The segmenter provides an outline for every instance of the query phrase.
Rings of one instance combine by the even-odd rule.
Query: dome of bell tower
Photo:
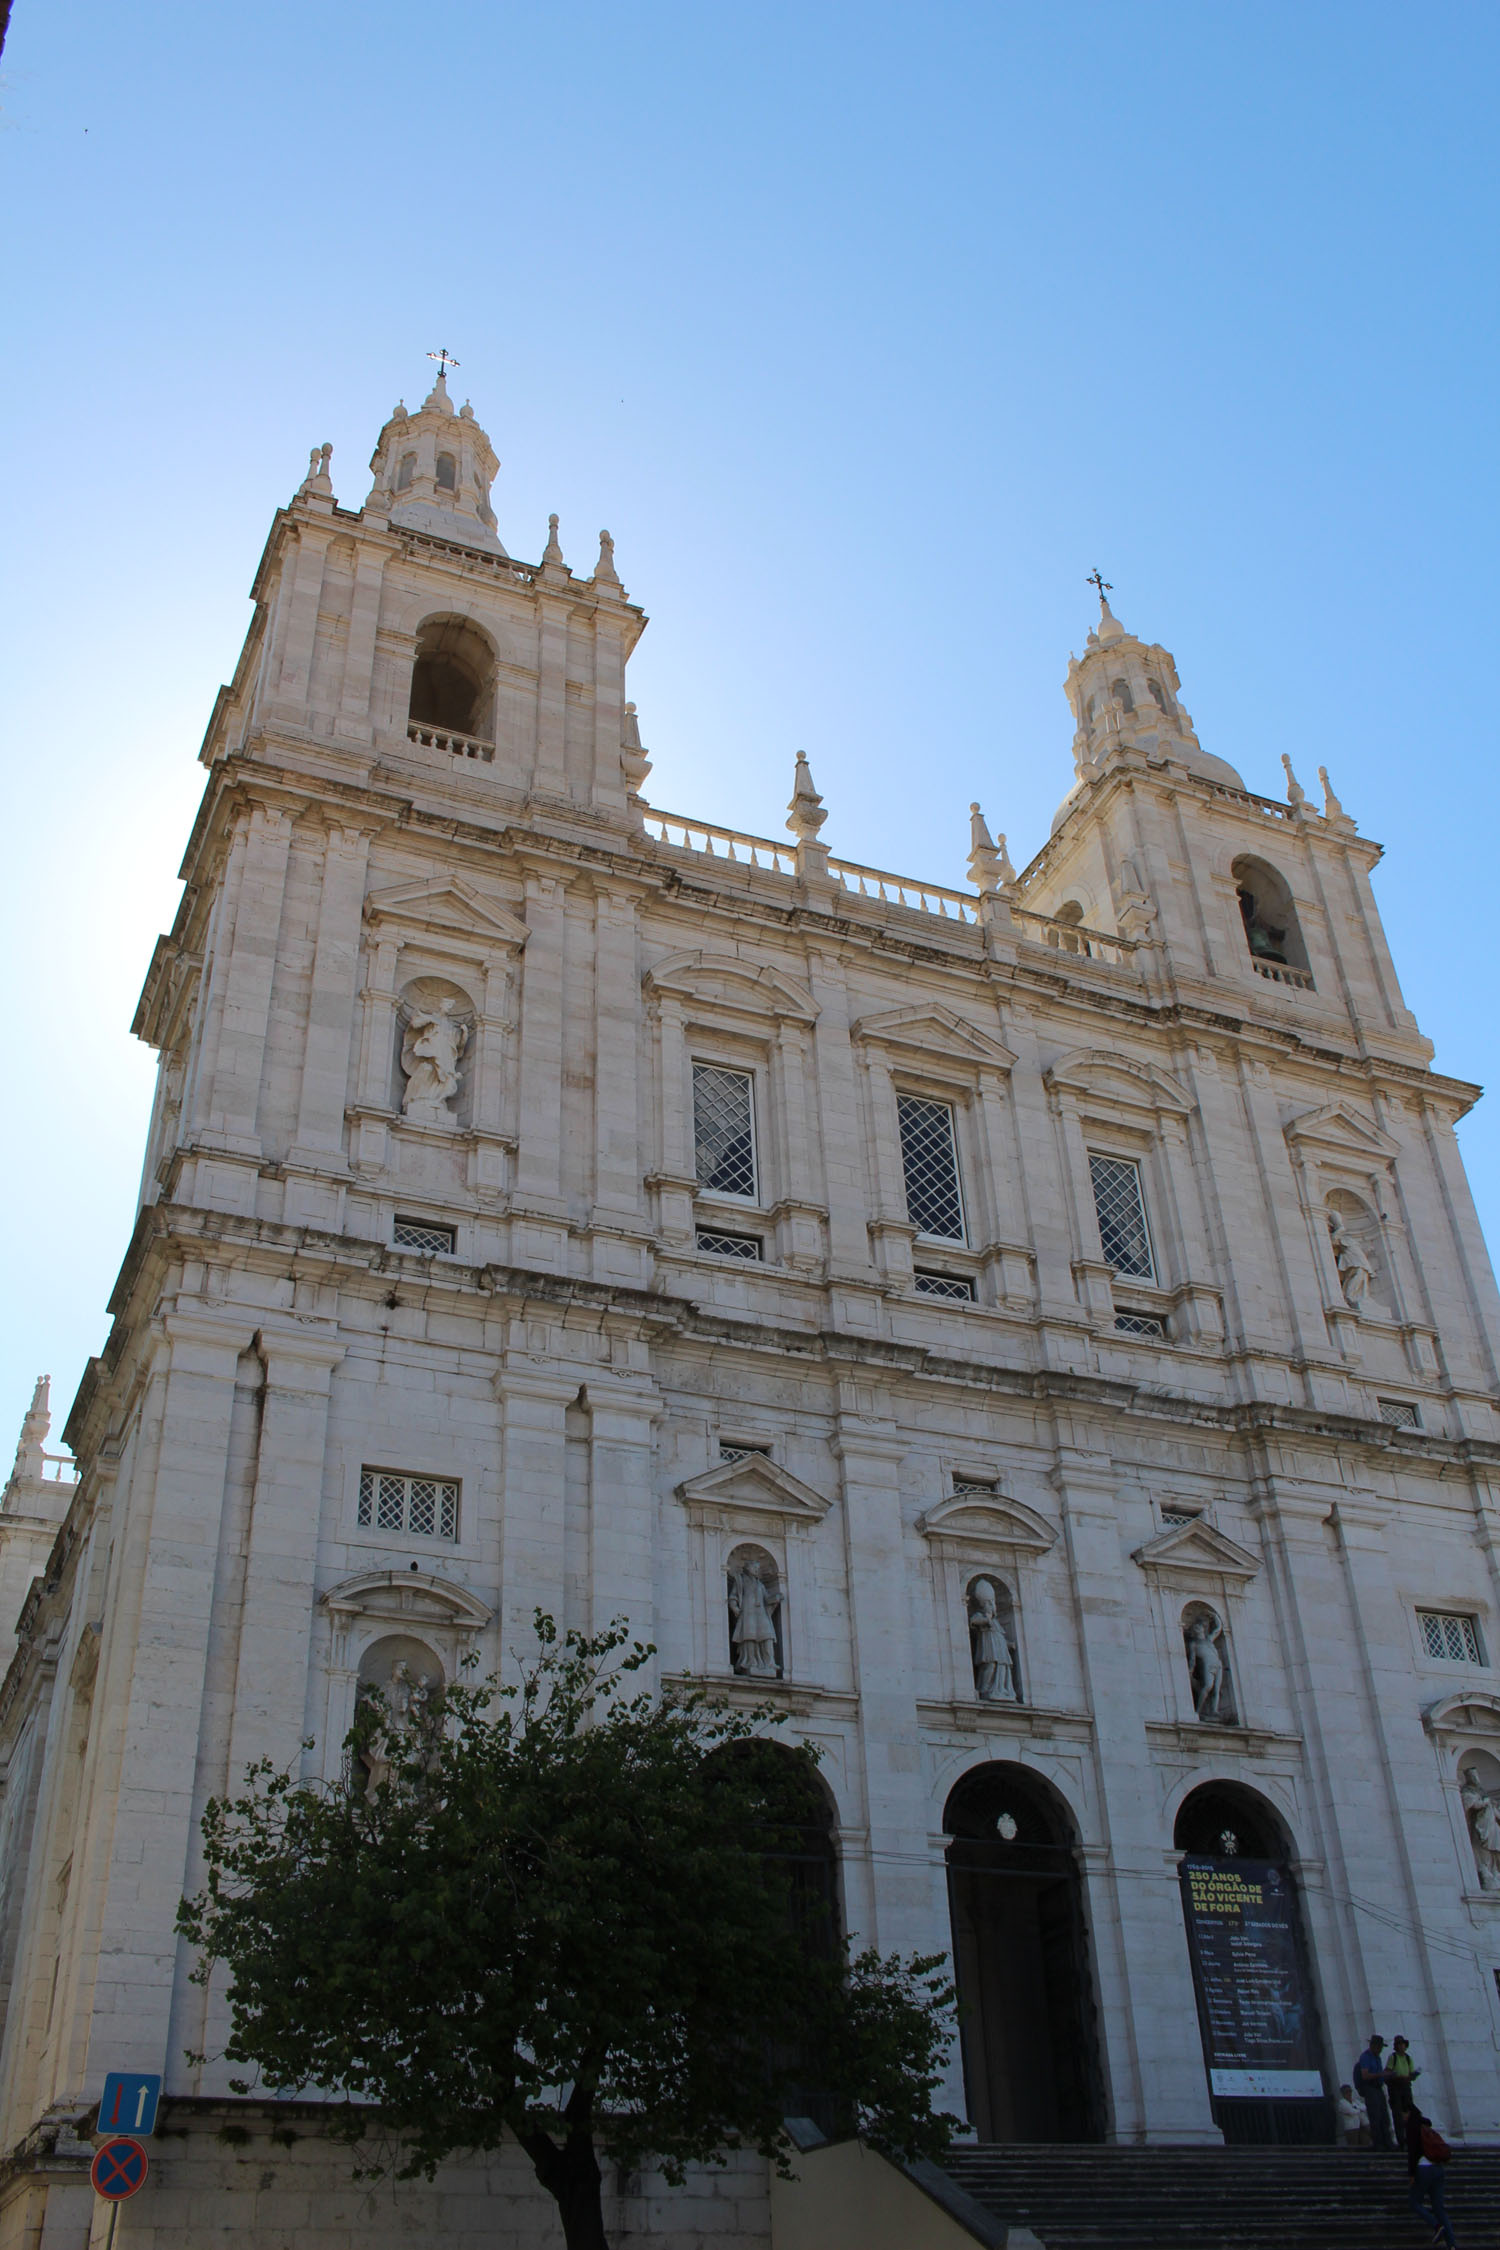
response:
[[[1087,637],[1083,658],[1070,657],[1065,689],[1075,720],[1073,751],[1077,779],[1057,817],[1071,807],[1079,788],[1093,778],[1115,749],[1137,748],[1153,761],[1174,762],[1201,776],[1242,791],[1245,783],[1232,765],[1203,751],[1190,716],[1179,700],[1179,678],[1172,654],[1160,645],[1143,643],[1113,615],[1104,590],[1099,590],[1100,621]]]
[[[421,408],[411,414],[399,403],[381,431],[370,465],[375,481],[365,508],[388,517],[392,524],[503,555],[489,496],[500,463],[469,402],[455,411],[446,384],[446,368],[442,368]]]

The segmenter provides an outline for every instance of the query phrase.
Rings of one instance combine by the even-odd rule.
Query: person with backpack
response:
[[[1378,2149],[1392,2149],[1397,2145],[1393,2136],[1385,2090],[1386,2072],[1382,2057],[1383,2037],[1372,2033],[1364,2050],[1353,2068],[1353,2086],[1365,2105],[1373,2146]]]
[[[1395,2037],[1386,2077],[1388,2096],[1397,2133],[1404,2141],[1406,2121],[1414,2102],[1414,2079],[1422,2074],[1411,2054],[1408,2040],[1399,2034]]]
[[[1451,2150],[1430,2119],[1419,2111],[1413,2103],[1406,2120],[1407,2161],[1410,2178],[1409,2203],[1414,2217],[1424,2218],[1424,2203],[1436,2222],[1431,2244],[1443,2243],[1447,2250],[1456,2250],[1456,2239],[1445,2209],[1443,2167],[1450,2161]]]

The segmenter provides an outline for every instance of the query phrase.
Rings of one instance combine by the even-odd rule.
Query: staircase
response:
[[[1423,2250],[1433,2230],[1410,2215],[1404,2155],[1327,2147],[1150,2148],[982,2144],[950,2150],[942,2169],[967,2195],[1002,2222],[1030,2228],[1047,2250],[1300,2250]],[[1500,2240],[1500,2147],[1457,2148],[1445,2172],[1446,2200],[1460,2250],[1488,2250]]]

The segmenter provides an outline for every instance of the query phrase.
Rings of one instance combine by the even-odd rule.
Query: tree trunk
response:
[[[557,2203],[567,2250],[610,2250],[602,2215],[602,2176],[594,2153],[591,2132],[573,2127],[561,2148],[545,2134],[527,2135],[521,2139],[539,2181]]]

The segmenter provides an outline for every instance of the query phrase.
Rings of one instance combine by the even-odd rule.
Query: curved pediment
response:
[[[345,1620],[359,1615],[412,1624],[423,1622],[473,1633],[487,1624],[492,1613],[489,1607],[465,1589],[431,1573],[415,1570],[386,1569],[363,1572],[348,1578],[319,1597],[320,1606],[334,1616]]]
[[[1259,1558],[1200,1517],[1190,1524],[1169,1528],[1136,1550],[1133,1558],[1142,1569],[1190,1578],[1194,1576],[1245,1583],[1258,1574],[1261,1567]]]
[[[700,950],[676,954],[655,965],[643,979],[647,994],[671,995],[700,1006],[758,1017],[812,1023],[819,1012],[808,987],[770,964],[753,965],[730,956]]]
[[[1045,1071],[1045,1082],[1053,1091],[1065,1091],[1116,1108],[1187,1117],[1196,1107],[1190,1095],[1171,1075],[1152,1064],[1132,1061],[1106,1051],[1077,1049],[1061,1057]]]
[[[923,1055],[1009,1072],[1017,1057],[997,1037],[970,1024],[947,1007],[939,1004],[896,1008],[861,1017],[851,1027],[851,1036],[857,1040],[896,1046]]]
[[[1424,1727],[1431,1733],[1463,1733],[1500,1737],[1500,1694],[1469,1688],[1445,1695],[1425,1708],[1422,1715]]]
[[[1396,1158],[1400,1145],[1373,1122],[1343,1102],[1333,1102],[1304,1112],[1291,1119],[1283,1128],[1285,1138],[1292,1144],[1310,1144],[1325,1152],[1384,1163]]]
[[[678,1484],[677,1495],[689,1512],[704,1521],[710,1518],[723,1522],[758,1521],[811,1525],[820,1522],[830,1509],[830,1501],[762,1455],[747,1454]]]
[[[1058,1530],[1035,1510],[1000,1493],[968,1492],[952,1494],[918,1517],[918,1528],[928,1539],[952,1540],[974,1545],[1038,1554],[1047,1551],[1056,1541]]]
[[[455,876],[438,876],[425,881],[413,881],[370,892],[365,900],[365,917],[371,924],[390,920],[420,933],[462,938],[489,949],[515,949],[525,945],[529,934],[526,925],[501,905],[482,899],[471,887]]]

